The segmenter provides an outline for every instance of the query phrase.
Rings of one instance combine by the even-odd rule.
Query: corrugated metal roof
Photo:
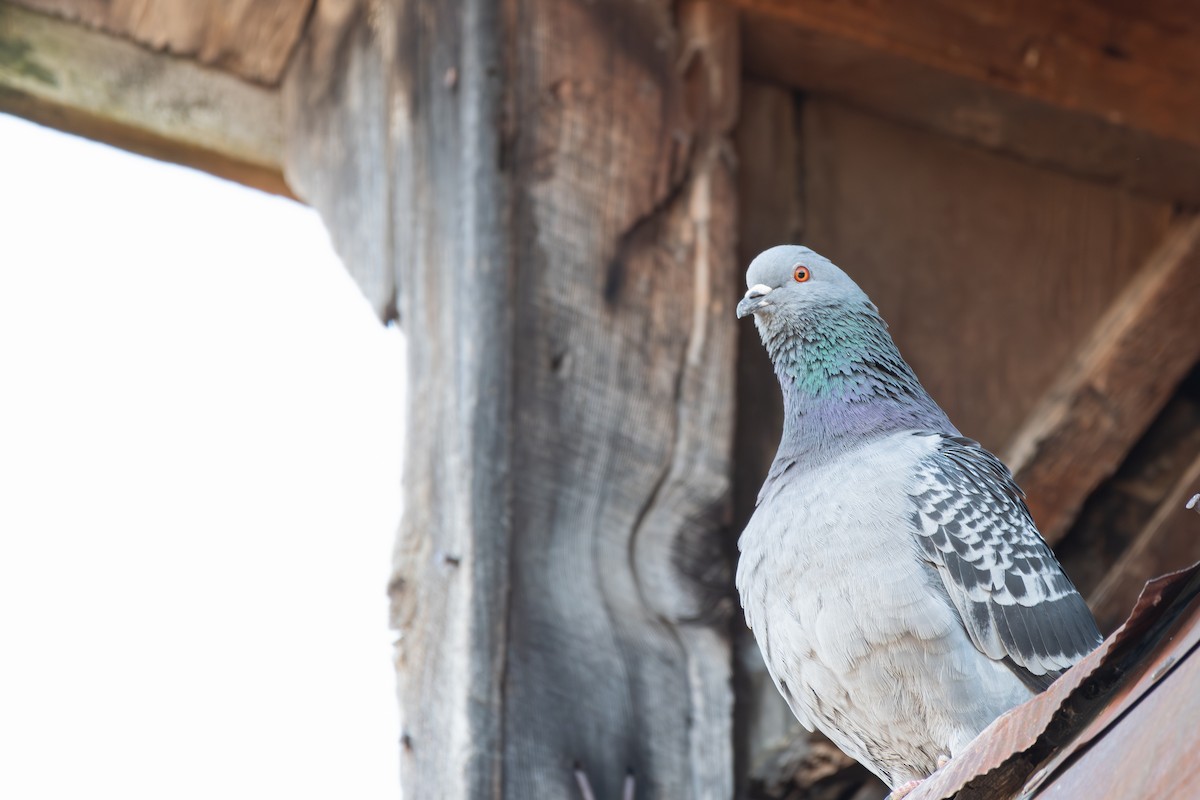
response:
[[[910,800],[997,800],[1036,798],[1200,798],[1200,729],[1196,724],[1200,703],[1200,586],[1200,563],[1148,583],[1128,620],[1097,649],[1059,679],[1048,690],[993,722],[964,752],[909,795]]]

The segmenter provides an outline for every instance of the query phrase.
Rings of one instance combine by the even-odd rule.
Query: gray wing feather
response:
[[[1007,662],[1031,686],[1042,688],[1099,644],[1101,638],[1088,608],[1038,532],[1010,472],[996,457],[968,438],[941,436],[937,449],[919,463],[911,493],[913,504],[912,519],[920,552],[936,570],[974,645],[990,658]]]

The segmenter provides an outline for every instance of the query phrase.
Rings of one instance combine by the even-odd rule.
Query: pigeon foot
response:
[[[886,800],[901,800],[922,783],[922,780],[911,780],[894,789],[887,797]]]
[[[579,788],[582,800],[596,800],[587,775],[577,762],[574,768],[574,775]],[[623,784],[621,800],[635,800],[636,785],[634,773],[631,768],[627,773]]]

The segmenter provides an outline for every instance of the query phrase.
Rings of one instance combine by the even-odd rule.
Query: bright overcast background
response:
[[[0,115],[0,798],[396,798],[398,749],[385,594],[392,537],[398,518],[404,360],[400,333],[379,324],[336,258],[316,213],[296,203]]]

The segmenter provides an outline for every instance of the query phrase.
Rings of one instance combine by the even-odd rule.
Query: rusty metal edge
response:
[[[997,719],[974,740],[965,751],[910,793],[909,800],[950,800],[973,783],[980,790],[991,774],[997,776],[997,794],[983,794],[979,796],[1003,797],[1021,787],[1058,744],[1071,741],[1104,709],[1100,701],[1125,684],[1139,661],[1175,619],[1200,593],[1200,561],[1187,568],[1157,578],[1147,583],[1127,620],[1094,651],[1061,676],[1049,689]]]
[[[1067,744],[1057,749],[1050,759],[1035,771],[1021,790],[1020,797],[1033,797],[1046,784],[1052,781],[1093,743],[1114,726],[1177,667],[1200,647],[1200,604],[1188,604],[1170,627],[1170,633],[1159,639],[1158,646],[1150,656],[1141,660],[1129,678],[1107,699],[1099,713]]]

